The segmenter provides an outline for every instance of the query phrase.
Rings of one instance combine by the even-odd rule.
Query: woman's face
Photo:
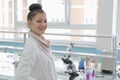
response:
[[[31,31],[38,35],[44,34],[45,31],[47,27],[47,23],[46,14],[44,13],[39,13],[33,17],[33,19],[28,21],[28,25]]]

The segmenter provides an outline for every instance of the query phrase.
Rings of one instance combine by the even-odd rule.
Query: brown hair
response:
[[[30,20],[32,20],[34,16],[38,14],[39,13],[45,13],[43,9],[42,8],[41,4],[35,3],[31,4],[29,7],[29,11],[30,11],[27,16],[27,21]]]

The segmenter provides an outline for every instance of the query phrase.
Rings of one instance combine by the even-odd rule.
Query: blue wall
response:
[[[87,53],[97,54],[101,54],[101,51],[96,49],[97,48],[93,48],[79,47],[74,47],[70,50],[73,52]],[[0,46],[7,46],[18,47],[22,47],[25,45],[22,43],[14,42],[0,41]],[[0,51],[7,51],[11,53],[20,53],[23,51],[21,50],[12,49],[6,48],[0,48]],[[66,51],[66,48],[68,47],[64,46],[60,46],[52,45],[52,49],[55,50]],[[117,57],[120,62],[120,50],[118,50],[117,53]],[[56,54],[62,56],[64,55],[61,54]],[[73,56],[74,56],[74,55],[73,54]]]

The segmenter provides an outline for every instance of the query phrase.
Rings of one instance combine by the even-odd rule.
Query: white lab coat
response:
[[[55,67],[54,64],[53,56],[49,47],[48,49],[46,46],[46,42],[44,46],[44,40],[43,43],[38,39],[40,38],[36,37],[36,35],[34,33],[30,32],[31,34],[26,43],[23,50],[23,53],[21,54],[21,58],[18,64],[18,66],[16,70],[16,80],[57,80]]]

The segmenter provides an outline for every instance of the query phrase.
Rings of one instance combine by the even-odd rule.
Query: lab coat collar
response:
[[[30,31],[29,33],[29,37],[30,36],[34,38],[41,44],[45,47],[44,48],[49,50],[50,46],[50,42],[43,37],[45,36],[39,36],[34,33]]]

